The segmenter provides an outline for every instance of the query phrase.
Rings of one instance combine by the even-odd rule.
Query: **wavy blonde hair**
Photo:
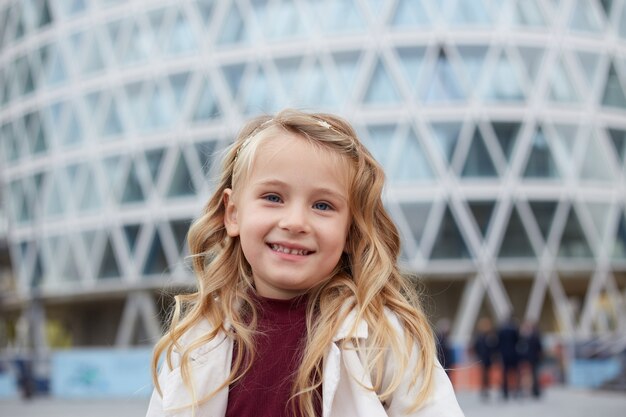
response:
[[[399,386],[404,372],[412,372],[411,382],[418,388],[412,410],[419,408],[431,393],[435,355],[435,346],[431,327],[422,309],[413,283],[400,273],[397,264],[400,247],[399,233],[383,206],[381,195],[384,183],[384,174],[381,167],[358,139],[355,132],[347,122],[333,115],[320,113],[308,113],[287,109],[272,117],[262,116],[247,123],[225,155],[220,180],[203,213],[190,228],[188,242],[198,283],[195,293],[176,296],[169,329],[155,347],[152,363],[153,377],[156,387],[161,392],[157,376],[158,363],[163,353],[171,369],[173,349],[181,353],[180,364],[182,379],[191,394],[193,408],[210,399],[215,393],[240,379],[248,370],[255,354],[254,343],[257,315],[250,291],[253,287],[251,268],[243,254],[238,237],[232,238],[227,235],[224,225],[224,190],[240,186],[245,182],[259,144],[277,128],[304,138],[313,144],[337,153],[350,169],[349,202],[351,218],[346,249],[331,277],[309,291],[307,311],[307,340],[292,390],[295,407],[306,417],[315,417],[315,403],[322,380],[324,355],[349,311],[354,310],[358,321],[365,320],[370,329],[366,347],[355,344],[372,378],[373,389],[382,402],[388,399]],[[223,333],[235,341],[236,349],[230,375],[215,391],[203,398],[196,397],[190,374],[190,352]],[[213,330],[187,345],[181,347],[180,338],[197,323],[208,319]],[[400,321],[405,337],[401,341],[384,312],[385,308],[391,310]],[[390,381],[384,388],[385,364],[391,354],[394,364]],[[411,361],[417,361],[410,370]]]

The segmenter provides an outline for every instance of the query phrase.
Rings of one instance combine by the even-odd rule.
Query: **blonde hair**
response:
[[[388,399],[399,386],[405,372],[412,373],[411,383],[418,388],[412,411],[423,405],[432,388],[432,376],[435,363],[435,345],[431,327],[422,309],[413,283],[400,273],[396,262],[401,248],[398,231],[384,208],[381,197],[384,180],[383,170],[359,140],[351,126],[339,117],[321,113],[311,114],[293,110],[284,110],[273,117],[262,116],[247,123],[225,155],[220,180],[202,215],[190,228],[188,241],[198,285],[196,293],[176,296],[169,330],[155,347],[152,363],[153,377],[158,392],[157,366],[163,353],[171,369],[173,349],[181,352],[180,365],[183,382],[190,392],[194,406],[209,400],[214,394],[241,378],[254,359],[254,336],[258,316],[249,292],[253,286],[251,269],[243,254],[238,237],[232,238],[227,235],[224,225],[223,191],[245,180],[259,145],[275,127],[304,138],[313,144],[334,151],[350,166],[349,201],[351,218],[346,249],[331,277],[309,291],[307,310],[307,339],[292,391],[296,406],[304,416],[313,417],[317,391],[322,382],[324,356],[349,311],[354,310],[358,321],[365,320],[369,327],[367,347],[356,345],[372,378],[373,389],[382,402]],[[223,333],[236,341],[230,376],[214,391],[204,398],[196,398],[190,374],[190,352]],[[179,344],[181,336],[199,322],[208,319],[213,330],[184,347]],[[386,308],[395,314],[404,330],[405,340],[399,340],[397,332],[385,314]],[[391,354],[395,364],[392,370],[390,382],[383,388],[384,364]]]

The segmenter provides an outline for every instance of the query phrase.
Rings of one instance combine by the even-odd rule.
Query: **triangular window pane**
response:
[[[402,151],[395,162],[391,175],[391,181],[396,182],[416,180],[432,180],[434,176],[431,165],[420,142],[413,132],[414,131],[410,131],[402,145]]]
[[[543,60],[544,50],[540,48],[534,47],[519,47],[518,51],[522,59],[521,60],[527,73],[529,77],[533,82],[536,78]]]
[[[78,258],[72,249],[72,245],[70,245],[68,249],[68,253],[65,258],[65,259],[61,273],[62,275],[62,279],[65,281],[75,282],[80,281],[83,275],[80,271],[80,269],[77,263]]]
[[[495,201],[469,201],[468,205],[475,221],[484,239],[488,231],[495,205]]]
[[[600,5],[601,5],[607,19],[608,20],[610,20],[611,15],[613,7],[614,0],[599,0]]]
[[[588,213],[589,213],[595,227],[597,233],[602,241],[604,237],[608,219],[609,219],[610,207],[609,203],[599,203],[589,202],[585,204]]]
[[[187,243],[187,234],[189,230],[191,223],[191,219],[183,219],[181,220],[175,220],[170,222],[170,224],[176,243],[179,254],[183,255],[188,252]]]
[[[60,55],[60,52],[56,44],[51,44],[49,47],[49,59],[48,64],[44,63],[45,66],[44,71],[44,79],[46,84],[51,85],[59,84],[67,79],[67,73],[64,62]]]
[[[622,39],[626,39],[626,7],[624,7],[623,6],[621,15],[617,20],[617,21],[619,25],[619,34]]]
[[[299,87],[297,82],[303,57],[289,57],[287,58],[275,59],[275,66],[277,70],[285,92],[289,96]],[[234,97],[239,86],[239,82],[244,71],[244,67],[242,63],[241,65],[231,66],[237,69],[233,74],[236,78],[232,80],[228,80],[232,90],[233,95]]]
[[[50,8],[47,0],[44,0],[42,6],[41,13],[38,20],[37,27],[41,28],[48,25],[52,23],[52,16],[50,12]]]
[[[35,85],[33,76],[32,72],[33,68],[32,64],[27,61],[25,57],[23,63],[21,70],[25,73],[25,79],[24,88],[23,92],[25,95],[31,93],[35,90]],[[18,67],[18,71],[20,71],[19,66]]]
[[[617,155],[618,155],[622,164],[626,166],[626,130],[617,129],[613,129],[609,128],[608,131],[610,136]]]
[[[583,276],[576,274],[563,274],[558,276],[558,279],[561,286],[567,302],[567,312],[571,317],[573,326],[580,322],[585,300],[589,291],[589,284],[591,280],[589,275]]]
[[[145,155],[147,163],[151,176],[154,185],[156,185],[157,181],[157,177],[160,171],[161,161],[162,163],[164,153],[164,149],[160,148],[161,149],[155,149],[146,151]]]
[[[564,161],[567,168],[573,167],[573,156],[577,142],[579,126],[559,123],[554,125],[554,130],[556,134],[553,138],[557,139],[553,142],[555,149],[555,154],[563,161]]]
[[[576,31],[597,33],[602,31],[603,27],[601,17],[597,12],[592,2],[588,0],[576,0],[576,1],[572,8],[572,13],[569,24],[570,29]]]
[[[533,249],[530,241],[526,232],[526,228],[523,224],[516,208],[511,211],[511,215],[503,237],[498,257],[501,258],[531,258],[535,257],[535,253]]]
[[[461,124],[453,122],[444,122],[440,123],[432,123],[431,125],[434,135],[435,143],[441,152],[445,160],[449,163],[451,163],[454,153],[456,149],[461,129]]]
[[[618,76],[614,63],[611,63],[604,91],[602,102],[604,106],[616,107],[626,109],[626,97]],[[626,12],[626,7],[624,9]]]
[[[87,168],[87,173],[85,181],[84,191],[79,204],[79,209],[82,211],[94,211],[99,209],[102,207],[103,203],[101,195],[93,173],[90,168]]]
[[[570,209],[569,213],[561,239],[558,256],[564,258],[592,258],[592,253],[577,216],[574,210]]]
[[[391,26],[401,28],[412,27],[426,27],[430,25],[430,20],[427,12],[422,3],[422,0],[400,0],[397,5],[391,20]]]
[[[498,101],[521,101],[525,99],[519,74],[517,70],[513,67],[506,54],[503,52],[496,63],[489,77],[490,82],[485,84],[486,89],[484,96],[486,99]]]
[[[614,179],[614,176],[609,162],[611,157],[606,151],[597,137],[591,135],[588,140],[586,150],[583,154],[583,159],[580,171],[580,178],[583,180],[610,181]]]
[[[207,80],[203,79],[199,95],[194,107],[193,116],[192,120],[195,122],[209,120],[217,118],[219,115],[219,110],[218,103]]]
[[[451,8],[451,19],[454,24],[459,25],[487,25],[492,21],[488,10],[483,1],[484,0],[457,0],[455,6]]]
[[[102,100],[103,95],[103,91],[95,91],[84,95],[84,99],[87,104],[87,108],[89,113],[94,115],[100,113],[101,103],[106,100]]]
[[[240,63],[238,64],[230,65],[222,67],[222,72],[229,88],[231,95],[235,100],[241,86],[241,82],[245,71],[245,64]]]
[[[192,4],[195,4],[198,9],[204,25],[208,30],[211,19],[213,14],[214,8],[216,1],[214,0],[197,0]]]
[[[197,43],[190,23],[179,10],[170,32],[169,41],[167,45],[166,52],[170,54],[175,54],[188,53],[197,50]]]
[[[90,259],[91,261],[94,257],[94,252],[97,238],[102,234],[94,230],[88,230],[81,233],[81,238],[84,243],[85,251]]]
[[[398,58],[407,80],[414,90],[416,89],[422,70],[426,51],[426,47],[405,47],[397,49]]]
[[[379,59],[368,85],[364,100],[365,104],[387,104],[399,102],[400,96],[392,79],[389,75],[381,60]]]
[[[178,158],[173,175],[169,188],[167,192],[167,197],[180,197],[195,195],[195,189],[191,175],[183,154],[179,152]]]
[[[82,74],[90,74],[102,70],[105,66],[104,58],[102,56],[100,43],[96,34],[91,35],[89,41],[85,50],[86,55],[83,61],[82,70]]]
[[[204,175],[208,177],[212,164],[213,159],[216,149],[217,145],[217,141],[208,141],[195,144],[196,153],[199,159]]]
[[[532,141],[530,153],[524,173],[525,178],[560,178],[556,163],[542,129],[538,129],[535,134]]]
[[[600,58],[599,54],[591,52],[582,51],[578,51],[576,55],[587,81],[592,87],[598,74]]]
[[[110,104],[106,115],[103,124],[102,128],[101,137],[106,138],[114,137],[119,135],[124,131],[116,100],[114,98]]]
[[[545,27],[546,22],[540,7],[538,5],[535,0],[517,0],[514,10],[513,23],[523,26],[536,27]]]
[[[135,21],[133,24],[128,42],[129,42],[126,50],[122,59],[123,64],[131,65],[142,62],[148,59],[152,52],[152,37],[148,31],[150,29],[144,29],[140,27],[138,22]]]
[[[478,81],[481,77],[483,71],[483,67],[488,47],[484,46],[468,45],[458,45],[457,49],[462,59],[464,69],[466,73],[466,77],[470,82],[473,89],[478,83]]]
[[[247,114],[255,114],[259,112],[263,112],[268,113],[274,111],[275,95],[275,89],[269,82],[265,71],[262,67],[258,67],[248,87],[246,98],[245,108]]]
[[[137,174],[136,169],[136,163],[133,161],[130,168],[127,180],[126,179],[125,186],[122,196],[122,203],[134,203],[144,201],[145,197]]]
[[[497,177],[497,172],[479,129],[476,127],[462,172],[462,177]]]
[[[396,125],[379,125],[377,126],[368,126],[368,135],[365,139],[367,147],[378,162],[382,165],[386,172],[390,172],[391,167],[390,152],[395,135]]]
[[[457,101],[465,98],[465,97],[452,64],[443,50],[440,50],[433,70],[423,87],[422,94],[422,100],[427,103],[438,102]]]
[[[136,247],[141,226],[140,224],[129,224],[124,226],[124,232],[131,255],[135,256],[134,255]]]
[[[167,93],[165,89],[159,84],[155,84],[152,96],[148,101],[148,107],[145,120],[145,125],[148,130],[157,129],[163,129],[170,126],[173,122],[173,116],[175,115],[176,111],[171,100],[171,95]]]
[[[127,105],[130,111],[128,115],[138,128],[143,125],[144,113],[147,106],[144,90],[144,82],[134,82],[125,86],[124,88],[127,98]]]
[[[37,250],[34,264],[31,281],[31,288],[37,288],[41,287],[44,279],[44,273],[41,256],[41,253]]]
[[[103,257],[100,266],[99,271],[97,275],[99,279],[105,279],[116,278],[120,277],[120,269],[110,236],[107,239]]]
[[[189,72],[184,72],[170,75],[169,78],[170,83],[174,97],[177,111],[180,111],[183,105],[187,92],[187,84],[189,77]]]
[[[147,256],[143,271],[143,275],[147,275],[162,274],[168,270],[168,262],[161,241],[161,239],[159,234],[156,230]]]
[[[531,209],[544,240],[547,241],[549,235],[556,210],[559,203],[552,201],[535,201],[528,203]]]
[[[561,102],[573,102],[578,100],[578,95],[574,87],[568,72],[563,64],[563,60],[560,58],[557,65],[554,66],[551,75],[550,79],[549,96],[551,100]]]
[[[349,97],[352,91],[357,75],[361,53],[356,51],[347,51],[333,54],[333,59],[337,73],[340,79],[340,86],[342,95]]]
[[[613,248],[612,258],[615,260],[626,260],[626,216],[622,215],[619,222]]]
[[[122,157],[118,155],[114,155],[104,159],[103,163],[105,170],[105,177],[109,180],[107,181],[113,196],[115,197],[116,201],[119,201],[119,197],[121,193],[122,189],[124,185],[124,175],[125,171],[120,163],[122,161]],[[126,156],[123,157],[126,159]]]
[[[409,203],[401,203],[400,207],[411,232],[412,236],[419,247],[425,229],[426,227],[431,207],[431,203],[422,203],[413,202]]]
[[[466,259],[470,257],[470,253],[449,207],[446,207],[430,256],[431,259]]]
[[[246,42],[248,39],[248,31],[245,23],[237,5],[238,4],[233,1],[227,15],[222,24],[220,33],[218,37],[218,45],[224,45]]]
[[[61,214],[66,210],[67,199],[59,183],[58,174],[54,173],[51,173],[51,183],[49,186],[49,190],[47,199],[46,210],[46,215],[53,216]]]
[[[293,1],[283,1],[276,3],[269,7],[259,2],[252,2],[263,28],[264,37],[271,40],[284,39],[292,39],[301,35],[305,32],[306,27],[296,6]],[[333,19],[332,5],[328,4],[326,9],[325,22],[327,26]],[[269,13],[271,18],[266,17]]]
[[[306,106],[314,107],[318,108],[331,107],[337,104],[337,98],[332,85],[328,83],[328,76],[319,62],[316,62],[307,72],[303,80],[302,90],[302,103]]]
[[[329,2],[311,2],[314,4],[319,4],[323,7],[317,7],[318,11],[319,21],[326,32],[331,33],[353,32],[364,28],[365,26],[359,7],[355,4],[355,0],[338,0]]]
[[[84,137],[84,133],[82,127],[76,114],[73,108],[71,108],[69,116],[69,120],[65,131],[61,138],[61,142],[66,146],[73,146],[82,142]]]
[[[517,140],[521,125],[521,123],[515,122],[492,122],[492,126],[496,137],[505,156],[508,162],[510,162],[514,147]]]
[[[119,20],[115,20],[110,22],[106,26],[106,33],[112,49],[118,62],[123,62],[123,49],[120,40],[124,37],[120,36],[122,32],[122,22]]]

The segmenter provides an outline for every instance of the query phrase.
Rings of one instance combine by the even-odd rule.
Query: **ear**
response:
[[[239,226],[237,220],[237,208],[233,199],[232,194],[232,190],[228,188],[224,190],[222,197],[225,209],[224,220],[224,225],[226,229],[228,236],[233,237],[239,236]]]

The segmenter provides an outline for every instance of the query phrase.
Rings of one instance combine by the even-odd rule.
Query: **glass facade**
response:
[[[626,329],[626,0],[444,0],[204,0],[166,1],[0,0],[0,142],[3,199],[9,223],[7,234],[16,277],[15,299],[27,301],[34,292],[42,297],[49,319],[71,324],[75,318],[59,306],[78,308],[86,300],[110,303],[101,320],[117,318],[117,330],[109,331],[118,345],[144,342],[158,335],[159,290],[167,286],[186,287],[194,281],[185,259],[186,228],[208,198],[220,152],[246,118],[287,107],[336,112],[352,121],[364,141],[388,173],[385,203],[402,231],[405,272],[423,278],[433,300],[432,315],[452,317],[456,342],[467,343],[478,317],[487,314],[498,320],[510,314],[540,320],[545,331],[567,338],[616,333]],[[77,335],[76,344],[89,342]]]

